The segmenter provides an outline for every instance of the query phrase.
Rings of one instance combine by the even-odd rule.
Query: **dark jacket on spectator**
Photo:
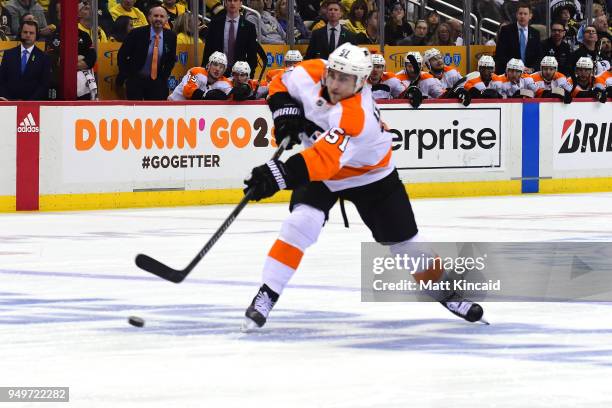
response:
[[[496,50],[496,54],[495,58],[496,66],[495,73],[500,74],[505,73],[507,62],[512,58],[520,59],[519,32],[517,23],[512,23],[501,28],[499,32]],[[527,41],[524,64],[526,68],[531,68],[535,71],[538,71],[542,53],[541,48],[540,33],[529,25],[528,30]]]
[[[32,51],[23,74],[21,72],[21,44],[16,47],[5,51],[0,67],[0,96],[4,97],[10,100],[46,100],[48,96],[48,87],[50,76],[50,60],[48,56],[35,46]]]
[[[311,59],[318,58],[327,59],[329,55],[329,41],[327,33],[327,25],[319,29],[313,31],[311,36],[310,43],[306,52],[304,59]],[[356,44],[354,35],[341,25],[338,26],[342,28],[341,29],[337,42],[337,46],[347,42]]]
[[[136,28],[129,33],[118,52],[118,64],[121,78],[125,79],[131,76],[137,76],[142,69],[147,59],[149,49],[151,26],[147,25],[142,27]],[[172,30],[163,29],[163,52],[159,61],[158,78],[168,79],[176,62],[176,35]]]
[[[543,41],[541,46],[542,50],[542,57],[547,56],[553,56],[556,58],[559,65],[558,70],[560,72],[567,76],[572,72],[570,66],[570,59],[572,51],[569,45],[563,40],[558,47],[554,45],[553,41],[550,38]]]
[[[234,61],[246,61],[249,65],[251,69],[251,76],[254,74],[257,67],[257,35],[255,26],[244,18],[244,16],[240,16],[238,23],[237,35],[235,40]],[[224,30],[226,17],[226,13],[222,12],[210,22],[207,33],[203,57],[201,66],[205,67],[211,54],[216,51],[224,52]],[[226,68],[226,76],[231,78],[231,65]]]
[[[404,20],[402,26],[396,26],[387,21],[385,25],[385,43],[391,45],[397,45],[397,42],[403,39],[412,35],[413,31],[412,27]]]

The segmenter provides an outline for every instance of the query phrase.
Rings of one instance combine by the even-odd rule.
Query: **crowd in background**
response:
[[[420,14],[418,6],[409,1],[385,0],[384,15],[384,26],[380,27],[380,11],[376,0],[296,0],[292,36],[296,44],[310,44],[304,58],[326,57],[333,48],[346,41],[356,44],[380,44],[382,34],[386,45],[421,46],[443,46],[464,45],[461,13],[454,12],[454,19],[448,16],[453,10],[429,0],[429,9]],[[578,60],[588,55],[604,71],[610,66],[612,35],[610,13],[612,0],[593,0],[592,24],[585,23],[585,0],[553,0],[550,4],[551,27],[546,28],[546,9],[548,2],[543,0],[528,0],[531,10],[523,44],[521,26],[517,19],[519,2],[511,0],[473,0],[473,11],[479,20],[486,18],[499,22],[496,36],[483,34],[481,42],[508,51],[508,27],[519,27],[518,47],[527,73],[536,72],[543,57],[554,56],[558,63],[560,72],[567,75],[573,74]],[[98,0],[98,42],[124,42],[132,30],[149,25],[150,9],[161,6],[166,15],[163,32],[171,31],[176,38],[176,44],[193,44],[195,38],[202,44],[218,33],[210,29],[226,12],[228,0],[200,0],[197,28],[190,10],[190,0]],[[49,78],[50,99],[57,97],[57,76],[60,41],[59,0],[0,0],[0,40],[19,40],[24,21],[34,21],[37,25],[36,41],[44,41],[46,54],[50,57],[52,73]],[[259,15],[246,9],[240,9],[236,21],[241,30],[246,23],[254,26],[262,44],[288,44],[289,15],[288,0],[245,0],[239,4],[256,11]],[[80,99],[94,98],[95,79],[92,85],[96,56],[92,49],[92,18],[94,11],[88,1],[79,1],[78,9],[79,47]],[[252,78],[256,65],[253,49],[246,50],[242,59],[227,50],[228,30],[226,22],[222,50],[209,47],[201,64],[204,68],[213,52],[222,51],[228,58],[225,74],[231,77],[231,68],[235,62],[243,60],[249,64]],[[498,52],[495,72],[502,75],[511,56]],[[449,4],[463,8],[463,1],[445,0]],[[148,59],[152,57],[153,50],[149,49]],[[250,43],[235,46],[252,47]]]

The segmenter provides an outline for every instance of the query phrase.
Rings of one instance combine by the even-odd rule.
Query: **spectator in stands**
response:
[[[576,5],[573,0],[553,0],[550,4],[552,21],[558,21],[562,23],[566,30],[564,40],[570,47],[573,50],[577,43],[578,24],[575,20],[576,11],[577,11]],[[569,68],[573,71],[572,67]]]
[[[39,28],[39,35],[43,35],[47,34],[43,30],[48,26],[43,7],[35,0],[11,0],[4,5],[11,18],[11,31],[15,33],[19,32],[21,17],[26,14],[31,14],[34,16]]]
[[[495,0],[480,0],[473,3],[480,18],[488,18],[496,21],[501,22],[505,20],[502,16],[501,2],[500,4]]]
[[[379,33],[379,22],[378,11],[374,10],[369,12],[367,18],[366,31],[365,33],[361,33],[355,36],[354,42],[357,44],[380,44]]]
[[[0,1],[0,41],[7,41],[13,35],[12,26],[12,21],[11,16],[7,9],[3,5]]]
[[[601,15],[593,20],[593,26],[596,28],[599,40],[600,39],[605,38],[612,39],[612,35],[609,29],[608,24],[608,19],[606,15]]]
[[[264,44],[285,44],[286,40],[286,34],[275,17],[270,13],[264,9],[264,4],[263,0],[250,0],[249,6],[259,12],[261,16],[261,24],[260,28],[261,36],[261,42]],[[253,13],[247,12],[244,17],[257,27],[258,23],[257,16]]]
[[[206,38],[202,66],[207,62],[212,54],[216,51],[222,52],[227,57],[228,63],[226,66],[226,76],[231,76],[231,68],[235,61],[247,61],[253,74],[257,66],[257,36],[255,26],[240,15],[240,9],[242,5],[242,0],[225,0],[224,5],[226,11],[221,13],[210,22]]]
[[[516,14],[517,22],[508,25],[502,28],[499,33],[496,51],[496,73],[501,74],[505,72],[508,61],[513,58],[521,59],[525,66],[526,73],[531,73],[538,69],[541,56],[540,32],[528,25],[532,17],[530,4],[521,2],[518,6]]]
[[[32,21],[26,21],[18,29],[20,45],[14,48],[5,51],[0,67],[0,100],[46,100],[48,95],[48,85],[50,77],[50,64],[49,57],[34,45],[37,39],[38,27],[37,23]]]
[[[121,2],[115,6],[111,8],[110,13],[113,19],[116,20],[120,16],[127,16],[133,19],[133,27],[136,28],[143,27],[148,25],[147,17],[143,14],[143,12],[134,6],[135,0],[121,0]]]
[[[463,25],[457,20],[455,19],[451,19],[447,21],[447,23],[451,30],[451,40],[452,44],[456,46],[460,46],[464,45],[464,44],[462,36]]]
[[[592,61],[596,61],[598,56],[597,44],[598,42],[598,37],[596,28],[592,25],[587,25],[584,31],[584,35],[582,43],[580,43],[578,49],[573,52],[570,58],[570,68],[572,68],[572,74],[574,73],[573,69],[575,68],[578,60],[583,57],[589,57]]]
[[[165,100],[168,95],[168,79],[176,61],[176,34],[170,30],[164,28],[168,18],[165,9],[161,7],[154,7],[149,10],[148,18],[150,25],[133,29],[127,36],[118,53],[119,74],[116,85],[121,86],[125,80],[127,98],[131,100]]]
[[[417,20],[415,27],[415,31],[413,35],[397,42],[397,45],[401,45],[422,46],[426,45],[427,41],[427,36],[428,28],[426,20]]]
[[[554,56],[558,64],[558,71],[566,76],[571,74],[570,62],[571,50],[569,45],[564,41],[565,31],[566,31],[564,25],[560,22],[555,22],[551,24],[551,36],[542,42],[542,48],[543,56]]]
[[[188,11],[179,15],[174,24],[173,30],[177,36],[177,45],[193,45],[193,31],[192,13]],[[198,37],[198,43],[203,45],[203,41]]]
[[[612,43],[610,39],[608,38],[602,38],[600,41],[600,58],[605,61],[607,61],[607,65],[610,66],[612,63]]]
[[[81,1],[78,5],[79,14],[78,15],[79,20],[78,25],[78,29],[85,32],[93,39],[92,24],[92,16],[91,5],[86,1]],[[104,30],[100,27],[98,27],[98,41],[102,43],[108,42],[107,36]]]
[[[352,4],[350,10],[348,14],[348,18],[345,22],[344,26],[355,35],[366,32],[367,18],[368,11],[367,8],[367,3],[363,0],[355,0]]]
[[[391,7],[391,14],[389,19],[385,25],[385,43],[391,45],[397,45],[398,42],[414,34],[412,27],[408,24],[404,7],[401,2],[395,2]]]
[[[440,23],[440,17],[437,11],[435,9],[428,12],[426,19],[428,27],[427,37],[427,41],[430,41],[433,36],[435,33]]]
[[[275,16],[278,22],[284,31],[287,32],[288,26],[288,0],[277,0],[275,11]],[[298,13],[294,13],[294,37],[296,41],[306,40],[310,38],[310,33],[306,27],[305,27],[304,23]]]
[[[161,5],[166,11],[168,15],[168,22],[171,28],[174,28],[174,26],[176,19],[187,11],[186,6],[180,3],[175,0],[163,0],[163,2]]]
[[[326,4],[327,12],[327,22],[326,26],[312,32],[310,43],[306,52],[305,59],[322,58],[327,59],[330,53],[341,44],[348,42],[355,43],[353,35],[345,28],[341,26],[339,22],[342,14],[339,0],[327,0]]]
[[[128,34],[133,28],[133,22],[131,18],[127,16],[119,16],[113,23],[112,31],[109,40],[113,42],[124,42]]]
[[[314,21],[318,19],[319,15],[320,6],[321,2],[318,0],[296,0],[297,9],[300,15],[304,21]]]
[[[455,45],[451,37],[451,27],[446,23],[440,23],[436,31],[429,42],[429,45],[446,46],[453,46]]]

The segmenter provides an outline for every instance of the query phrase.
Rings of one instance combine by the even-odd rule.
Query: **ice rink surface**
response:
[[[287,212],[286,205],[250,205],[190,276],[178,286],[138,270],[132,259],[140,251],[180,269],[186,265],[230,212],[233,206],[79,212],[0,214],[0,386],[70,386],[70,404],[52,403],[44,406],[99,407],[252,407],[256,408],[333,407],[454,407],[610,407],[612,403],[612,303],[485,303],[485,316],[492,326],[465,323],[434,303],[360,303],[360,242],[372,239],[351,205],[347,204],[351,227],[346,231],[336,207],[317,244],[306,253],[301,266],[261,333],[241,334],[238,329],[245,309],[258,289],[262,263]],[[421,233],[436,241],[612,241],[612,194],[587,194],[415,200],[413,205]],[[146,325],[142,330],[126,324],[129,315],[144,317]],[[23,403],[14,406],[41,406]]]

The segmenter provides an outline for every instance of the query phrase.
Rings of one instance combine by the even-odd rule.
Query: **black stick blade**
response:
[[[183,281],[187,274],[183,271],[176,270],[167,266],[164,264],[146,255],[142,254],[137,254],[135,261],[136,265],[140,268],[173,283],[179,283]]]

